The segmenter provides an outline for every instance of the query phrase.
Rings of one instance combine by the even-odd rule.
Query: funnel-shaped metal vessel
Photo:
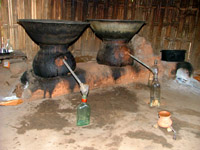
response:
[[[39,51],[35,57],[33,63],[33,69],[35,74],[39,76],[48,78],[49,77],[53,77],[62,75],[66,75],[69,71],[65,66],[62,60],[64,58],[65,58],[67,62],[73,70],[75,69],[76,65],[75,59],[71,53],[68,49],[69,45],[73,43],[82,33],[89,25],[89,23],[85,22],[76,21],[56,20],[50,20],[28,19],[21,19],[17,21],[25,30],[26,32],[33,41],[40,46],[40,50]]]
[[[131,39],[142,27],[145,23],[144,21],[121,20],[100,19],[89,19],[90,25],[92,29],[99,38],[103,40],[103,44],[97,55],[97,62],[101,64],[104,64],[114,66],[121,66],[130,65],[134,62],[133,61],[127,53],[131,53],[131,49],[127,46],[127,44]]]

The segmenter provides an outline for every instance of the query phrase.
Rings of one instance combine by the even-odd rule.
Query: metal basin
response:
[[[67,45],[71,43],[77,39],[81,34],[88,25],[89,27],[89,23],[87,22],[74,21],[60,20],[49,20],[29,19],[19,19],[18,22],[25,30],[26,32],[35,43],[39,45],[41,44],[50,45]]]
[[[103,64],[111,66],[117,66],[119,67],[127,65],[132,65],[133,63],[133,59],[127,54],[132,53],[132,49],[127,44],[131,39],[142,27],[145,23],[144,21],[121,20],[98,19],[89,19],[90,25],[96,36],[103,40],[103,42],[102,46],[99,50],[97,56],[97,61],[99,64]]]
[[[102,39],[104,41],[114,40],[118,40],[129,41],[141,28],[145,23],[144,21],[140,21],[124,20],[119,20],[101,19],[88,19],[89,22],[92,29],[98,37]]]
[[[21,19],[17,21],[25,30],[26,32],[33,41],[40,46],[40,49],[36,55],[33,61],[33,70],[36,75],[41,77],[48,78],[65,75],[70,72],[63,63],[62,59],[65,59],[73,71],[76,67],[76,63],[74,58],[70,51],[68,51],[68,49],[69,45],[76,41],[85,29],[89,26],[88,22],[73,21],[57,20],[47,20],[25,19]]]

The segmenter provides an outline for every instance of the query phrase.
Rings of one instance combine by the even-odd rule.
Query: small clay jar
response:
[[[158,124],[159,126],[164,128],[168,128],[172,125],[172,121],[170,117],[171,117],[171,116],[170,112],[166,111],[161,111],[158,113],[159,117]]]

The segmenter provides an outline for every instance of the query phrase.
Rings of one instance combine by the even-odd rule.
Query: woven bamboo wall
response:
[[[22,27],[17,24],[17,19],[59,19],[83,21],[87,19],[113,19],[136,20],[142,20],[146,21],[146,24],[139,33],[151,42],[154,49],[155,54],[160,55],[160,50],[165,49],[187,49],[187,56],[186,60],[190,61],[194,66],[196,68],[200,69],[200,4],[200,0],[1,0],[0,18],[1,36],[5,39],[9,38],[14,49],[19,49],[26,53],[29,59],[33,59],[39,48],[27,35]],[[71,46],[70,49],[75,56],[91,56],[95,57],[100,46],[101,42],[93,33],[89,27],[76,43]]]

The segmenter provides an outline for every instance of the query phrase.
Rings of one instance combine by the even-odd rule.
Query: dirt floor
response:
[[[200,112],[199,108],[200,104],[199,93],[187,87],[177,85],[172,81],[163,82],[161,94],[161,108],[151,108],[148,106],[149,98],[149,88],[143,84],[137,84],[121,85],[99,89],[91,90],[88,97],[88,102],[91,107],[91,121],[90,125],[82,127],[76,126],[76,108],[82,99],[80,93],[74,93],[52,99],[43,99],[34,101],[26,102],[16,106],[0,106],[0,150],[73,150],[143,150],[141,149],[150,150],[199,150],[200,136]],[[177,139],[173,141],[173,132],[167,132],[166,129],[152,127],[157,123],[159,110],[168,110],[172,114],[171,118],[173,122],[173,127],[177,133]],[[13,83],[18,81],[19,75],[11,78]],[[11,83],[2,83],[4,87]]]

